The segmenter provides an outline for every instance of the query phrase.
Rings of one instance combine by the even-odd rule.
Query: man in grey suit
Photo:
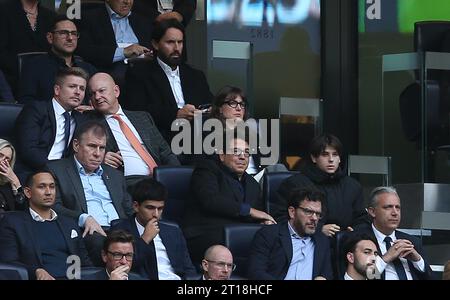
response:
[[[106,128],[101,123],[94,121],[88,121],[78,127],[75,133],[73,143],[74,156],[49,162],[47,167],[57,176],[57,190],[56,201],[54,209],[59,213],[77,219],[79,227],[84,228],[83,235],[89,254],[95,265],[101,265],[102,261],[100,255],[104,238],[112,220],[131,216],[133,212],[130,195],[126,191],[125,179],[122,173],[102,163],[104,158],[107,138]]]
[[[123,170],[127,179],[127,183],[132,183],[142,176],[152,175],[154,166],[163,165],[178,165],[180,164],[177,158],[172,152],[169,146],[156,127],[152,118],[148,112],[122,110],[118,100],[120,93],[119,86],[115,84],[113,79],[108,73],[98,73],[89,80],[89,87],[91,94],[91,102],[96,111],[95,115],[104,123],[109,131],[109,137],[106,147],[105,163],[114,168]],[[149,154],[154,161],[155,165],[147,164],[145,157]],[[133,136],[129,137],[126,132],[130,130]],[[133,144],[133,139],[137,139],[138,145]]]

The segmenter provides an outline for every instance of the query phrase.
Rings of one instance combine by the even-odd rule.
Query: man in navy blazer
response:
[[[368,212],[373,219],[372,224],[365,227],[358,228],[358,231],[366,233],[374,239],[377,243],[378,256],[376,258],[375,264],[381,279],[390,280],[426,280],[433,279],[432,271],[429,265],[424,258],[422,246],[420,240],[410,235],[397,230],[401,220],[401,210],[400,199],[396,191],[393,187],[377,187],[371,193],[369,203]]]
[[[248,270],[248,279],[269,280],[296,280],[333,279],[330,254],[330,247],[328,239],[317,227],[318,221],[322,215],[322,205],[325,195],[311,187],[294,189],[289,200],[288,209],[289,218],[288,222],[263,227],[256,233],[252,245]]]
[[[30,279],[46,280],[59,279],[75,279],[66,277],[73,273],[67,271],[70,267],[65,260],[71,255],[77,255],[81,260],[81,266],[91,266],[90,261],[76,223],[69,218],[58,214],[51,208],[55,201],[55,179],[49,171],[38,171],[30,175],[25,185],[24,192],[29,200],[29,211],[11,212],[5,215],[0,224],[0,261],[24,266],[27,270]]]
[[[160,183],[148,177],[137,183],[132,187],[131,194],[133,201],[133,206],[135,213],[135,217],[128,220],[122,220],[118,223],[112,226],[111,230],[122,229],[126,230],[135,236],[136,240],[135,245],[135,253],[133,261],[132,271],[137,273],[146,278],[154,280],[177,280],[198,277],[189,255],[184,237],[177,225],[160,221],[161,216],[167,196],[167,189]]]

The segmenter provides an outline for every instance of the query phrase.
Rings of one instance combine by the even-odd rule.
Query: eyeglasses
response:
[[[59,30],[56,30],[52,32],[63,36],[66,38],[67,38],[71,35],[76,37],[79,38],[80,34],[78,31]]]
[[[229,101],[223,102],[232,108],[237,108],[238,104],[239,105],[241,109],[245,109],[247,105],[247,103],[243,101],[244,102],[239,102],[232,100]]]
[[[214,264],[220,268],[223,269],[226,267],[231,270],[234,271],[236,267],[236,264],[232,263],[226,263],[226,262],[210,260],[206,259],[206,261],[207,261]]]
[[[232,150],[232,154],[235,156],[239,156],[244,155],[244,157],[248,158],[250,156],[249,149],[243,149],[235,148],[233,149]]]
[[[123,253],[107,251],[108,253],[112,255],[112,256],[115,261],[121,261],[124,256],[127,261],[132,261],[133,259],[133,253],[129,253],[123,254]]]
[[[302,210],[306,216],[310,217],[314,215],[315,214],[319,220],[320,219],[323,217],[323,216],[321,212],[318,212],[305,208],[298,206],[300,207],[296,207]]]

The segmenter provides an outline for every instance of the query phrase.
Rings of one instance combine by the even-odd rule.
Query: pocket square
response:
[[[72,229],[71,233],[71,237],[72,239],[78,237],[78,234],[76,230],[74,229]]]

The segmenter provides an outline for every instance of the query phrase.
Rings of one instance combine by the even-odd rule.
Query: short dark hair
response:
[[[98,121],[94,120],[89,120],[76,127],[75,132],[73,138],[74,139],[78,140],[79,142],[81,141],[81,137],[86,133],[91,132],[97,137],[101,137],[105,136],[108,140],[108,134],[106,128],[104,124]]]
[[[140,204],[147,200],[166,201],[168,196],[168,192],[166,187],[152,178],[149,177],[144,179],[129,187],[128,190],[131,196],[133,201],[135,201]]]
[[[56,184],[56,177],[53,173],[53,172],[48,169],[41,169],[34,171],[27,176],[25,182],[25,187],[32,187],[34,181],[34,177],[38,174],[42,173],[46,173],[51,175],[55,182]]]
[[[77,26],[77,24],[72,20],[67,17],[66,14],[61,14],[63,15],[57,15],[57,16],[53,18],[53,21],[51,26],[49,32],[54,32],[52,31],[56,30],[57,24],[64,21],[68,21],[72,22],[75,26],[76,28]]]
[[[159,42],[161,39],[165,34],[168,29],[173,28],[180,30],[183,34],[183,39],[185,35],[185,30],[184,26],[180,22],[175,19],[168,19],[159,22],[155,22],[152,34],[152,40]]]
[[[343,155],[343,147],[341,141],[335,136],[331,134],[323,134],[313,138],[313,139],[310,143],[309,149],[309,153],[314,157],[317,157],[325,150],[327,146],[334,148],[337,152],[340,157],[344,156]]]
[[[372,241],[377,247],[377,243],[374,238],[369,235],[365,233],[349,232],[345,238],[344,236],[342,251],[343,249],[342,255],[345,262],[347,262],[346,256],[348,252],[354,253],[355,250],[357,245],[360,241],[367,240]]]
[[[57,73],[55,77],[55,84],[61,86],[63,83],[65,78],[69,76],[75,76],[83,78],[86,82],[87,83],[89,78],[89,74],[83,69],[78,67],[70,67],[68,68],[60,68]]]
[[[324,205],[323,205],[325,197],[324,193],[319,190],[313,186],[305,186],[307,187],[294,188],[289,194],[288,208],[289,207],[293,207],[295,208],[299,206],[301,202],[306,201],[320,202],[322,205],[322,213],[324,213]]]
[[[222,105],[226,102],[233,100],[234,100],[239,96],[241,97],[243,101],[247,103],[247,99],[243,91],[243,90],[238,87],[226,85],[217,93],[214,98],[213,103],[211,110],[211,117],[220,119],[223,117],[220,113],[220,109]],[[247,120],[248,116],[248,111],[247,106],[244,112],[244,121]]]
[[[133,235],[126,231],[121,229],[117,229],[119,230],[115,230],[109,231],[103,243],[103,251],[106,252],[108,251],[110,245],[114,243],[130,243],[134,245],[134,239]]]

